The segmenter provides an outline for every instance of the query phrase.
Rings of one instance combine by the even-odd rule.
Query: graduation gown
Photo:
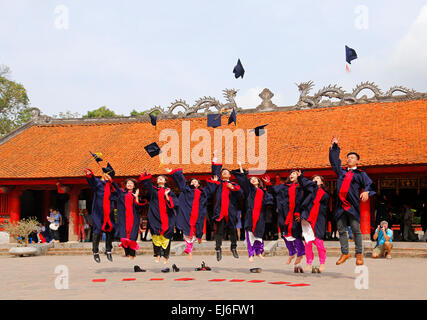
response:
[[[259,238],[263,238],[265,230],[265,223],[266,205],[272,205],[274,199],[272,195],[265,189],[258,187],[258,188],[252,185],[247,175],[247,172],[241,173],[240,170],[233,170],[232,174],[233,173],[237,180],[237,181],[241,188],[246,202],[246,211],[244,225],[244,229],[249,231],[253,233],[255,237]]]
[[[226,220],[226,224],[225,227],[229,229],[235,229],[238,222],[239,216],[239,201],[242,196],[242,192],[240,186],[234,182],[222,180],[215,181],[211,179],[208,179],[206,188],[209,194],[215,195],[215,200],[213,214],[212,218],[216,221]],[[212,174],[220,177],[220,172],[223,164],[212,163]],[[234,186],[232,190],[227,187],[228,182]]]
[[[301,218],[309,222],[313,230],[316,237],[320,239],[324,239],[326,230],[327,222],[327,215],[329,208],[329,194],[323,188],[318,186],[317,183],[302,176],[302,175],[298,177],[298,183],[302,186],[304,193],[304,199],[301,205]]]
[[[178,207],[178,199],[171,189],[169,196],[169,201],[166,200],[165,193],[166,187],[159,188],[153,185],[151,180],[152,178],[151,174],[147,175],[141,175],[139,179],[143,184],[146,190],[149,201],[149,207],[147,216],[150,229],[152,235],[162,235],[168,239],[172,238],[174,231],[176,217],[173,209]]]
[[[199,239],[202,239],[205,219],[207,211],[207,202],[209,195],[208,189],[197,188],[199,189],[192,188],[188,185],[181,169],[175,169],[170,174],[180,191],[180,194],[178,198],[179,205],[176,220],[176,224],[177,228],[183,231],[184,235],[192,237],[193,235]]]
[[[303,200],[303,190],[294,183],[289,184],[279,184],[272,187],[269,187],[269,191],[275,194],[277,203],[278,215],[278,225],[283,236],[286,237],[291,236],[297,239],[303,239],[302,232],[301,222],[297,222],[295,219],[296,216],[300,216],[302,200]]]
[[[362,189],[369,192],[369,196],[375,195],[374,187],[372,181],[365,172],[359,169],[352,170],[350,169],[345,169],[341,167],[341,162],[339,157],[340,153],[340,149],[337,144],[333,144],[329,152],[329,158],[332,168],[337,175],[337,191],[338,195],[337,200],[337,204],[335,210],[335,218],[338,219],[344,212],[348,212],[350,214],[360,222],[360,194]]]
[[[114,209],[114,201],[111,196],[115,189],[111,182],[107,182],[95,177],[92,171],[87,177],[86,175],[86,179],[93,191],[93,197],[91,217],[92,217],[93,233],[95,234],[99,234],[103,232],[111,232],[115,228]]]
[[[115,201],[117,201],[117,222],[115,232],[115,237],[120,239],[123,247],[129,247],[134,250],[138,250],[139,247],[136,241],[139,233],[140,219],[140,213],[143,205],[147,204],[147,200],[139,203],[132,193],[132,192],[121,188],[115,183],[113,183],[115,190],[112,196]]]

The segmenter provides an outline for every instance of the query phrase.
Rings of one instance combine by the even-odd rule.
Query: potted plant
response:
[[[13,222],[9,221],[1,226],[11,236],[17,241],[17,246],[10,249],[9,253],[19,256],[32,255],[38,254],[39,250],[33,246],[28,246],[29,235],[34,232],[39,230],[40,224],[35,217],[33,217],[22,219],[17,222]]]

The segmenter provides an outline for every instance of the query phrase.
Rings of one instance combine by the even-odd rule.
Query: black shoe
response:
[[[260,268],[254,268],[250,269],[250,272],[253,273],[258,273],[262,272],[262,269]]]
[[[221,248],[220,250],[216,250],[217,261],[220,261],[222,259],[222,255]]]
[[[169,268],[165,268],[161,270],[161,272],[166,273],[170,272],[170,269]]]
[[[99,253],[94,253],[94,260],[98,263],[102,262],[101,261],[100,258]]]
[[[231,251],[234,257],[235,258],[239,258],[239,256],[236,249],[234,248],[232,248]]]
[[[107,259],[111,262],[113,261],[111,252],[106,252]]]
[[[146,272],[146,270],[142,269],[137,265],[135,265],[134,268],[134,272]]]
[[[172,266],[173,272],[178,272],[181,270],[175,265],[177,264],[173,264]]]

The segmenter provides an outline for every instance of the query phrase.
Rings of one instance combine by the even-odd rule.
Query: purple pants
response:
[[[303,241],[300,239],[296,239],[293,241],[289,241],[284,238],[283,238],[289,252],[289,256],[293,256],[293,255],[297,254],[297,257],[303,256],[305,253],[305,247]]]
[[[249,257],[253,257],[251,256],[262,254],[264,251],[264,243],[257,240],[254,241],[253,245],[250,243],[248,231],[246,231],[246,238],[248,253]]]

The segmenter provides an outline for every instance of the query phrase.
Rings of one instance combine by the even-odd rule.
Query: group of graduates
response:
[[[225,232],[229,232],[232,256],[239,258],[237,251],[237,226],[240,216],[239,202],[243,197],[245,204],[244,225],[249,261],[253,262],[255,255],[263,260],[266,207],[275,204],[277,208],[279,232],[284,241],[289,252],[289,258],[286,263],[290,265],[294,258],[294,272],[305,272],[300,264],[305,254],[306,258],[306,271],[310,270],[314,259],[312,244],[316,246],[318,251],[320,266],[311,270],[322,273],[325,268],[326,252],[323,241],[326,232],[327,214],[330,196],[324,185],[324,178],[317,175],[308,180],[300,170],[292,170],[284,183],[279,180],[273,185],[269,177],[250,176],[240,163],[238,169],[230,170],[219,164],[214,151],[211,176],[203,187],[198,179],[192,178],[187,182],[181,169],[165,169],[180,191],[179,197],[167,186],[168,176],[159,175],[154,186],[152,176],[145,168],[138,180],[126,179],[121,187],[114,181],[115,173],[112,167],[108,164],[101,179],[95,177],[91,169],[85,169],[86,178],[94,193],[92,208],[93,230],[93,252],[95,261],[100,263],[99,244],[102,232],[106,232],[106,255],[108,260],[112,261],[112,239],[119,238],[126,256],[133,260],[139,247],[137,241],[140,227],[139,220],[141,206],[148,205],[148,225],[151,233],[155,261],[159,262],[162,257],[165,265],[169,258],[172,237],[176,228],[183,232],[186,247],[184,251],[191,258],[194,241],[201,242],[207,211],[208,199],[213,198],[214,207],[211,218],[215,225],[216,258],[219,262],[222,258],[222,241]],[[359,156],[356,152],[347,153],[347,168],[342,168],[337,138],[333,138],[329,154],[330,163],[337,176],[337,202],[335,213],[342,253],[336,264],[343,264],[350,256],[348,248],[347,227],[350,226],[353,232],[356,249],[356,264],[363,265],[363,256],[362,237],[360,229],[360,200],[365,201],[375,193],[372,182],[364,171],[357,168]],[[142,185],[147,193],[146,200],[140,200],[138,185]],[[135,271],[145,271],[138,266],[134,266]],[[117,209],[117,222],[114,218],[115,205]],[[161,272],[169,272],[170,268],[164,268]],[[174,264],[173,271],[180,271]],[[229,180],[234,175],[236,182]]]

